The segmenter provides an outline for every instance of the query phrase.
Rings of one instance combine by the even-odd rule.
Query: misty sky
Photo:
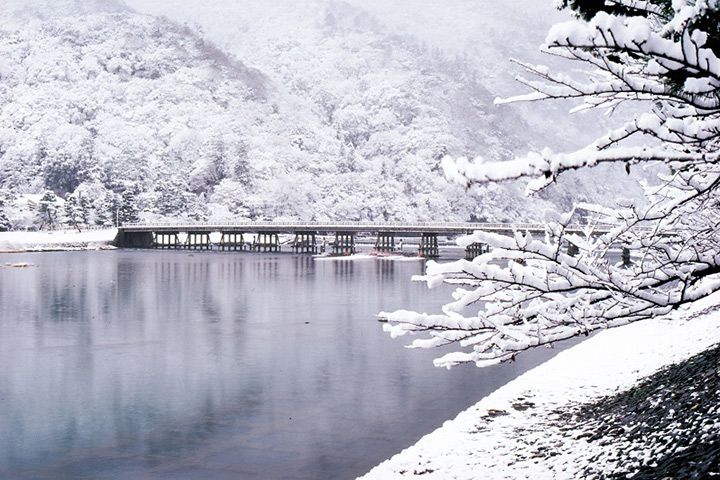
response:
[[[233,46],[242,32],[283,26],[288,36],[301,35],[305,29],[313,29],[324,20],[328,8],[351,5],[370,14],[379,25],[401,35],[409,35],[418,41],[453,54],[465,55],[477,63],[505,64],[509,73],[497,87],[504,96],[517,91],[516,84],[505,90],[502,83],[513,83],[513,68],[507,64],[509,56],[546,63],[554,60],[538,53],[538,47],[544,41],[547,30],[553,24],[568,19],[568,13],[555,10],[552,0],[522,0],[510,2],[499,2],[487,0],[402,0],[390,2],[383,0],[350,0],[343,2],[332,0],[297,1],[287,0],[246,0],[242,2],[223,0],[210,0],[199,2],[192,0],[126,0],[127,4],[139,12],[164,15],[175,20],[201,26],[207,36],[221,46]]]

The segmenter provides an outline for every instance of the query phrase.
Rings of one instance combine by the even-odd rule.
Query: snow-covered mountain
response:
[[[599,131],[592,116],[566,120],[556,106],[493,107],[494,97],[518,91],[511,81],[515,71],[507,56],[537,59],[536,49],[549,25],[560,16],[550,5],[459,0],[432,3],[416,0],[396,2],[249,0],[241,2],[173,0],[141,1],[7,0],[9,7],[0,19],[0,201],[17,195],[52,190],[58,195],[79,194],[90,200],[91,218],[109,220],[121,194],[131,189],[144,217],[183,217],[214,220],[249,218],[324,220],[508,220],[535,218],[554,203],[566,209],[576,200],[598,200],[630,187],[630,181],[619,174],[612,187],[604,187],[591,176],[577,176],[539,198],[524,199],[520,184],[491,185],[467,192],[443,179],[438,163],[445,154],[501,159],[549,144],[558,150],[579,146]]]

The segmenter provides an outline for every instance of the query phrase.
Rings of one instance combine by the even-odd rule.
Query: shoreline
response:
[[[74,229],[49,231],[12,231],[0,232],[0,254],[29,253],[51,251],[75,251],[109,249],[115,249],[112,243],[117,233],[117,228],[103,228],[78,231]]]
[[[712,353],[720,343],[720,294],[716,294],[673,314],[603,331],[510,382],[421,439],[414,445],[378,465],[359,479],[402,479],[419,476],[425,479],[520,479],[556,479],[625,477],[631,474],[649,475],[643,478],[661,478],[674,473],[680,458],[703,475],[719,465],[720,410],[717,405],[719,372]],[[692,397],[694,407],[673,409],[678,393],[671,387],[680,382],[677,377],[669,384],[667,371],[684,369],[691,358],[706,355],[704,377],[710,376],[710,390]],[[697,450],[697,446],[709,441],[715,453]],[[693,392],[695,377],[687,377],[690,386],[682,386],[681,390]],[[648,385],[655,385],[653,401],[646,401]]]

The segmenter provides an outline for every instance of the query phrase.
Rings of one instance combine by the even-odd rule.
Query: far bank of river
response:
[[[50,231],[16,231],[0,232],[0,253],[16,253],[30,251],[55,251],[78,250],[96,250],[110,247],[117,233],[117,229],[111,228],[103,228],[101,229],[85,229],[81,230],[69,229]]]
[[[117,228],[84,228],[82,229],[60,229],[52,231],[16,231],[0,232],[0,253],[11,253],[45,251],[66,251],[108,249],[112,247],[117,234]],[[418,249],[418,238],[397,238],[394,254],[409,257],[417,257]],[[443,258],[450,259],[459,258],[464,255],[464,249],[451,242],[446,241],[440,243],[440,251]],[[373,251],[375,238],[359,236],[356,240],[357,249],[359,253],[369,253]],[[334,240],[333,236],[320,236],[317,240],[318,249],[327,254],[330,249],[330,242]],[[281,242],[281,253],[291,253],[292,235],[283,235]],[[210,235],[214,250],[219,250],[220,234],[216,232]],[[253,235],[246,235],[246,242],[252,242]],[[185,240],[185,234],[180,234],[181,240]]]

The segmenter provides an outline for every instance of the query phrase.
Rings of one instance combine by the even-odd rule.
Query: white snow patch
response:
[[[97,249],[108,247],[117,234],[117,229],[113,228],[78,230],[73,229],[49,231],[18,231],[0,232],[0,252],[56,250]]]

